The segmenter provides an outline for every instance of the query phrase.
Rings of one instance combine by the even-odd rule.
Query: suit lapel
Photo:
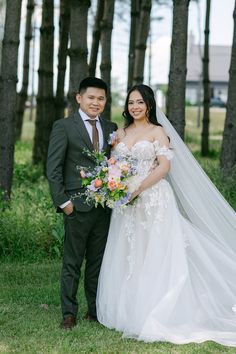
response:
[[[92,151],[93,150],[93,146],[89,135],[82,119],[79,113],[77,112],[75,112],[73,117],[73,121],[76,129],[80,136],[82,144],[83,142],[84,144],[84,145]]]

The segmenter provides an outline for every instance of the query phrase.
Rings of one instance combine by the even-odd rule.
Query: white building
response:
[[[228,84],[229,76],[229,70],[231,55],[231,47],[227,46],[211,45],[209,48],[209,55],[210,59],[209,66],[209,75],[211,91],[211,97],[220,97],[225,103],[227,99]],[[201,98],[203,93],[202,84],[202,61],[201,57],[203,54],[204,49],[202,45],[200,47],[192,42],[192,36],[190,35],[188,56],[187,57],[187,69],[186,92],[186,101],[192,104],[198,103],[199,99],[199,94],[201,91]]]
[[[210,59],[209,64],[209,75],[211,91],[211,98],[216,97],[220,97],[222,101],[226,102],[227,98],[229,75],[229,71],[231,55],[231,46],[210,45],[209,48],[209,55]],[[202,63],[202,59],[204,47],[195,44],[193,35],[190,33],[189,38],[188,52],[187,59],[187,67],[186,90],[186,102],[194,105],[202,101],[203,94],[202,71],[203,64]],[[158,102],[160,106],[165,106],[165,99],[163,91],[163,87],[167,88],[167,84],[157,84],[153,86],[157,94]]]

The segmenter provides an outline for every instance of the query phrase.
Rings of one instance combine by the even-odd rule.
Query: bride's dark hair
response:
[[[157,122],[156,113],[156,103],[153,90],[148,86],[143,84],[137,84],[132,87],[128,92],[127,97],[125,103],[124,110],[122,114],[125,119],[125,122],[124,127],[126,128],[131,124],[132,124],[134,120],[132,116],[130,114],[128,110],[128,105],[130,94],[135,91],[138,91],[141,95],[147,107],[146,116],[149,122],[155,125],[160,126],[162,125]]]

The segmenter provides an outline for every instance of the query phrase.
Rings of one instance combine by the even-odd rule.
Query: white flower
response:
[[[109,134],[108,144],[112,146],[114,145],[117,139],[117,135],[116,131],[113,131],[113,132]]]

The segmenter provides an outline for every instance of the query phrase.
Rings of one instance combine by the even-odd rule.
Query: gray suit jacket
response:
[[[79,166],[94,168],[95,166],[95,161],[84,153],[84,149],[93,150],[93,146],[86,128],[83,121],[78,112],[77,112],[67,118],[60,119],[55,122],[51,133],[48,151],[47,168],[47,176],[49,183],[50,190],[54,204],[57,207],[58,211],[62,211],[58,207],[69,199],[75,194],[81,193],[85,190],[82,187],[82,181],[80,175]],[[115,123],[99,118],[100,120],[104,138],[104,144],[103,149],[108,157],[110,154],[110,147],[108,143],[109,134],[118,129]],[[76,197],[72,201],[76,209],[80,211],[89,211],[93,206],[85,203],[85,198],[81,197]]]

